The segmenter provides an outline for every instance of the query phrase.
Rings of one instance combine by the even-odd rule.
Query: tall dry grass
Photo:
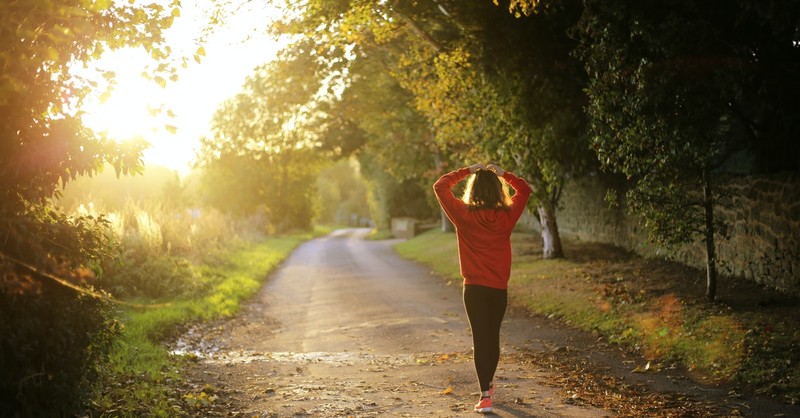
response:
[[[235,220],[217,210],[209,208],[188,208],[155,201],[144,202],[129,200],[121,209],[112,211],[103,210],[102,203],[88,202],[79,205],[75,212],[80,215],[105,216],[108,222],[108,232],[117,246],[117,257],[104,263],[101,267],[99,285],[119,297],[157,299],[193,294],[207,288],[207,282],[194,270],[193,265],[220,263],[222,250],[250,237],[261,228],[253,222]]]

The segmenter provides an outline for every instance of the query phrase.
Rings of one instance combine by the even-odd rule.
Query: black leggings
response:
[[[481,391],[488,391],[495,375],[500,355],[500,330],[507,304],[507,291],[503,289],[496,289],[478,285],[464,285],[463,300],[473,337],[474,357],[475,367]]]

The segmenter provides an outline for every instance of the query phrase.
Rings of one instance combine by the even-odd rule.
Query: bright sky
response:
[[[211,117],[221,103],[238,92],[245,79],[255,67],[274,58],[280,44],[266,34],[266,28],[273,16],[280,12],[262,1],[240,1],[245,5],[202,43],[197,42],[206,23],[206,7],[213,7],[213,2],[201,0],[184,0],[180,15],[166,35],[174,53],[190,57],[190,63],[187,69],[179,68],[178,81],[168,83],[165,89],[154,82],[143,79],[140,75],[151,60],[144,51],[128,49],[106,53],[96,64],[100,69],[116,72],[117,86],[105,103],[97,97],[92,98],[83,109],[87,113],[83,119],[86,125],[96,130],[107,131],[111,137],[121,140],[141,136],[152,145],[144,154],[146,166],[161,165],[176,170],[182,174],[188,173],[201,136],[208,135]],[[174,112],[175,118],[152,117],[149,109],[163,107]],[[204,46],[206,54],[198,65],[191,57],[199,46]],[[174,135],[163,127],[168,124],[178,128]]]

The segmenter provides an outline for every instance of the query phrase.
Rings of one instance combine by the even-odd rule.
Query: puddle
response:
[[[170,351],[172,355],[194,357],[204,363],[229,365],[259,362],[271,362],[299,364],[324,364],[338,366],[365,365],[374,365],[378,371],[381,366],[394,366],[414,364],[419,363],[418,359],[410,354],[375,354],[363,352],[268,352],[243,349],[231,350],[216,343],[217,339],[213,335],[218,329],[214,328],[192,327],[173,343]]]
[[[395,365],[416,364],[415,356],[407,355],[381,355],[353,352],[262,352],[251,350],[238,350],[228,351],[209,344],[199,348],[190,347],[186,342],[179,341],[172,350],[171,354],[181,356],[188,355],[196,357],[205,363],[214,364],[246,364],[256,362],[271,362],[304,364],[317,363],[322,364],[347,366],[360,364],[375,365],[386,365],[391,366]]]
[[[200,358],[204,358],[212,356],[220,351],[220,348],[216,344],[210,343],[204,340],[196,341],[191,341],[191,342],[181,338],[175,342],[170,353],[173,355],[182,356],[194,356]]]

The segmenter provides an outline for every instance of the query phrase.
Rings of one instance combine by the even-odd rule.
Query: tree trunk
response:
[[[542,204],[537,209],[539,219],[541,227],[541,232],[543,243],[543,259],[563,258],[563,251],[556,220],[555,206],[548,204]]]
[[[447,216],[445,212],[442,210],[440,210],[441,216],[441,221],[442,226],[441,228],[442,232],[455,232],[455,228],[453,224]]]
[[[714,206],[710,174],[708,169],[704,169],[703,174],[703,182],[705,222],[706,266],[707,264],[707,280],[706,295],[707,299],[713,301],[716,297],[716,287],[717,275],[716,264],[715,243],[714,210]]]

